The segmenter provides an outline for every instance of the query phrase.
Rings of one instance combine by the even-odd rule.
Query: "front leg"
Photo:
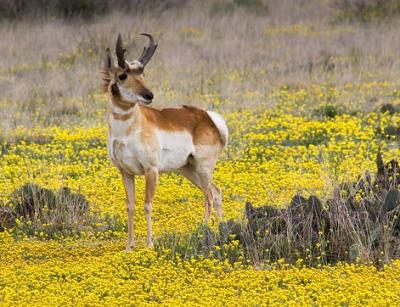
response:
[[[152,168],[145,171],[145,203],[144,208],[146,216],[147,230],[147,247],[153,247],[153,242],[152,223],[151,219],[152,207],[154,196],[158,181],[158,171],[156,168]]]
[[[128,218],[128,240],[126,248],[126,251],[130,251],[134,249],[135,244],[134,237],[134,220],[135,198],[135,179],[134,175],[131,175],[120,169],[126,193],[127,212]]]

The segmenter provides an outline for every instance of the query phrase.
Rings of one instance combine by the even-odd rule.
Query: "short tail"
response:
[[[220,134],[222,142],[224,147],[227,145],[228,141],[228,129],[225,121],[221,115],[215,112],[211,111],[207,111],[207,113],[210,117],[214,123],[218,130]]]

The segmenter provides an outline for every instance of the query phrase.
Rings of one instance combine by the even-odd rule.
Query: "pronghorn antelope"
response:
[[[205,220],[209,219],[214,204],[218,217],[222,217],[222,197],[220,188],[212,182],[212,174],[219,155],[227,143],[228,135],[228,130],[224,120],[219,114],[190,106],[183,106],[179,108],[165,108],[161,110],[146,106],[152,102],[153,94],[145,85],[143,71],[153,55],[157,47],[152,36],[148,34],[141,34],[149,38],[149,44],[137,60],[130,62],[125,60],[125,52],[120,33],[116,45],[116,53],[118,65],[114,67],[109,47],[106,51],[105,68],[103,72],[104,90],[109,94],[108,115],[109,132],[108,137],[108,153],[115,165],[121,173],[126,192],[128,221],[128,240],[126,250],[132,250],[134,246],[135,175],[145,175],[145,202],[144,207],[147,225],[147,246],[152,247],[152,224],[151,220],[152,204],[157,184],[159,173],[179,170],[188,179],[203,192],[205,199]]]

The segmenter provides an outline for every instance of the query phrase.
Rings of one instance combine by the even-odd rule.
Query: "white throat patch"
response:
[[[123,99],[130,102],[140,102],[149,103],[149,100],[147,100],[140,95],[136,95],[133,91],[132,89],[127,89],[117,84],[119,91]]]

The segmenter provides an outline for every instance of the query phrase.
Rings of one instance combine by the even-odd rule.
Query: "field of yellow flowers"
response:
[[[245,262],[233,263],[199,256],[188,259],[170,259],[168,250],[158,251],[144,249],[145,219],[142,207],[144,186],[142,178],[137,178],[137,196],[135,216],[135,227],[139,242],[137,250],[131,253],[123,252],[126,234],[125,196],[120,176],[107,157],[106,146],[106,125],[100,112],[91,125],[21,128],[1,132],[0,149],[0,204],[6,205],[11,200],[13,191],[28,183],[55,191],[64,186],[84,196],[90,205],[90,215],[96,217],[90,226],[82,225],[73,232],[66,233],[50,231],[51,222],[35,227],[21,224],[30,222],[17,219],[15,226],[0,233],[0,305],[134,305],[162,303],[168,305],[344,305],[394,305],[400,301],[400,262],[396,259],[379,270],[367,263],[339,264],[332,266],[305,267],[300,259],[294,264],[286,264],[284,258],[275,263],[265,263],[260,270]],[[365,97],[372,94],[389,99],[396,110],[400,97],[395,84],[370,83],[366,84],[348,84],[340,88],[321,85],[299,88],[279,87],[268,94],[268,106],[261,104],[251,109],[224,112],[230,131],[230,142],[216,169],[215,180],[224,192],[224,217],[239,220],[243,218],[244,203],[249,200],[254,206],[271,205],[284,208],[295,194],[309,195],[314,194],[326,200],[338,183],[354,180],[368,169],[375,171],[375,156],[379,149],[383,152],[385,160],[400,157],[397,140],[400,123],[400,112],[383,112],[375,106],[365,112],[357,108],[365,102]],[[154,204],[154,229],[156,241],[165,235],[189,233],[203,223],[203,202],[201,193],[187,181],[177,174],[165,174],[161,176]],[[229,111],[229,101],[221,101],[219,107]],[[331,106],[329,101],[343,101],[347,104]],[[106,97],[98,95],[97,100],[105,104]]]

